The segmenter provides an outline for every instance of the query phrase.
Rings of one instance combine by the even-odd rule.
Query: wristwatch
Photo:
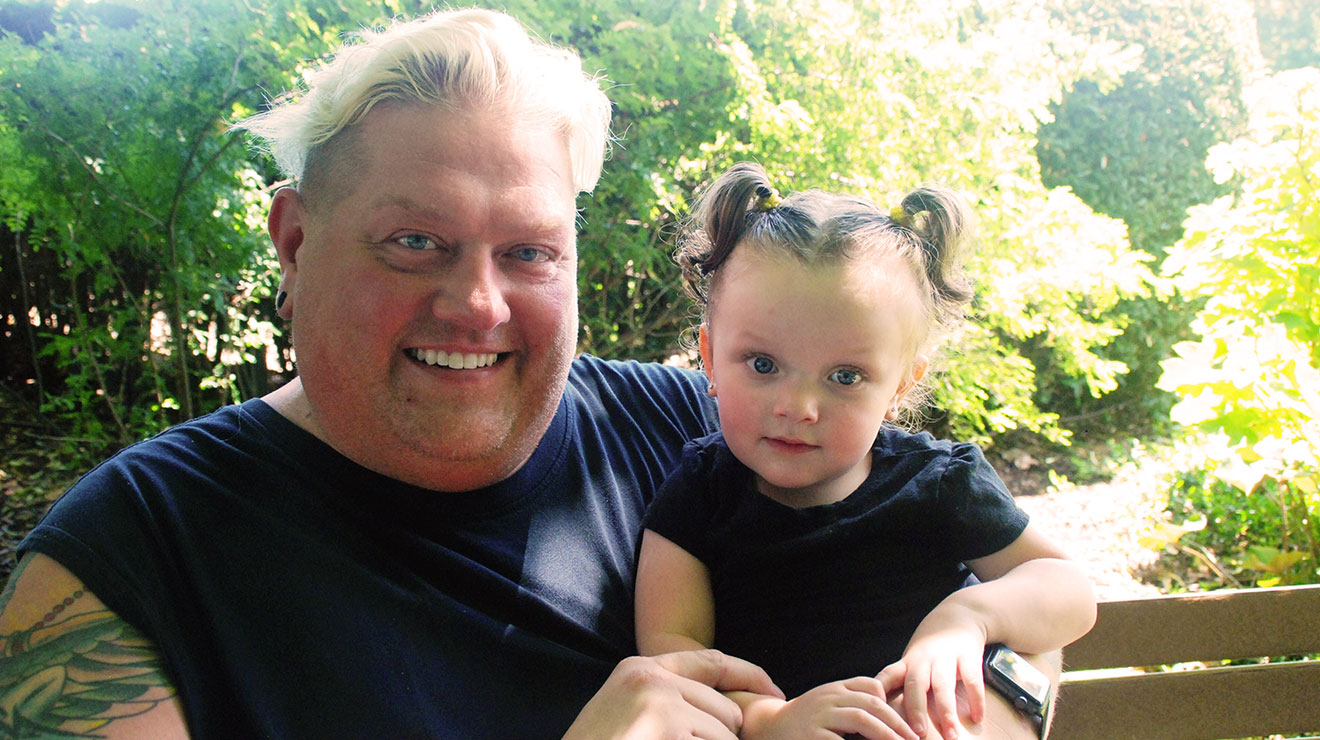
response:
[[[1048,725],[1048,714],[1052,707],[1052,684],[1049,678],[1014,651],[1001,644],[992,644],[987,646],[984,657],[984,675],[987,683],[1010,702],[1017,709],[1029,718],[1037,730],[1038,737],[1043,738]]]

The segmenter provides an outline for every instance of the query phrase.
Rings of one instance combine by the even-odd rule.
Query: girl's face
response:
[[[790,256],[769,256],[744,247],[736,250],[721,268],[707,322],[699,331],[702,360],[717,397],[721,426],[732,453],[755,472],[760,492],[782,503],[798,508],[840,501],[857,488],[870,473],[870,450],[885,419],[892,416],[898,400],[925,371],[925,360],[914,357],[913,340],[920,310],[916,282],[908,266],[893,258],[867,264],[844,260],[833,264],[806,266]]]

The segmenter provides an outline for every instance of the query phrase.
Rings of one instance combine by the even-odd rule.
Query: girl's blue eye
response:
[[[861,381],[861,376],[858,371],[849,369],[840,369],[833,372],[830,377],[832,381],[845,386],[851,386]]]
[[[754,357],[748,360],[748,365],[752,370],[758,374],[767,374],[772,373],[775,369],[775,364],[770,358],[764,357]]]
[[[399,238],[398,241],[408,248],[419,251],[434,248],[434,242],[429,238],[421,234],[410,234]]]

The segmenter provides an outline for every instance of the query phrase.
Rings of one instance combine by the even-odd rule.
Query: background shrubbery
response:
[[[814,187],[863,193],[885,204],[923,180],[940,180],[970,195],[981,220],[981,246],[970,266],[979,280],[975,313],[938,379],[933,416],[938,431],[995,446],[1061,447],[1076,435],[1113,442],[1171,432],[1176,421],[1226,436],[1224,456],[1193,465],[1172,501],[1180,521],[1222,511],[1182,542],[1214,549],[1249,571],[1251,547],[1275,548],[1280,580],[1315,579],[1317,408],[1311,379],[1320,365],[1320,320],[1315,73],[1280,71],[1315,64],[1320,6],[1303,0],[948,0],[676,0],[672,2],[512,0],[498,4],[608,77],[618,143],[596,193],[581,200],[582,350],[605,356],[663,360],[684,353],[678,338],[693,320],[669,257],[671,236],[698,186],[735,160],[758,159],[787,192]],[[29,490],[11,480],[51,452],[76,469],[120,446],[224,403],[263,394],[291,375],[294,361],[270,303],[278,270],[264,233],[264,213],[279,175],[225,126],[293,86],[302,70],[353,29],[424,9],[417,0],[115,1],[0,0],[0,376],[11,442],[42,440],[41,452],[0,458],[0,483],[11,505]]]

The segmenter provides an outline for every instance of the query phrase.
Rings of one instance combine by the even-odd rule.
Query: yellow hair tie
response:
[[[910,216],[901,205],[896,205],[890,211],[889,216],[892,221],[902,226],[908,226],[910,220]]]
[[[779,206],[782,201],[777,191],[773,188],[763,185],[759,185],[756,189],[757,200],[755,206],[758,211],[768,211]]]

